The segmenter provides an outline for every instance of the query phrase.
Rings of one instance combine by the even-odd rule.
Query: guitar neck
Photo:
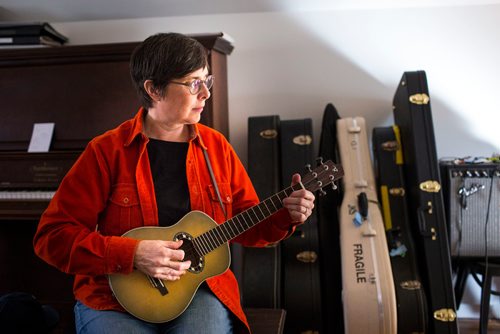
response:
[[[200,235],[193,240],[201,255],[205,255],[217,248],[221,245],[233,239],[269,217],[283,207],[282,200],[290,195],[294,191],[302,188],[301,184],[289,187],[273,195],[256,205],[240,213],[218,226]]]
[[[222,224],[215,227],[207,231],[193,239],[194,245],[198,254],[203,256],[214,250],[223,244],[233,239],[269,217],[283,207],[282,202],[284,198],[289,197],[295,190],[305,189],[312,192],[320,190],[327,185],[332,185],[336,189],[334,181],[343,176],[343,169],[330,161],[323,163],[321,159],[320,165],[313,170],[309,168],[310,172],[302,177],[302,181],[275,194],[258,204],[238,214]]]

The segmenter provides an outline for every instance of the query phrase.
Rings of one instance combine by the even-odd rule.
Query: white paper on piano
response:
[[[35,123],[34,125],[30,143],[28,148],[28,152],[48,152],[50,147],[55,125],[55,123]]]

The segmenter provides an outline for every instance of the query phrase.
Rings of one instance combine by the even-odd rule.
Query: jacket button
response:
[[[128,197],[124,197],[123,199],[123,203],[127,204],[128,202],[129,204],[129,198]]]
[[[226,198],[227,202],[230,202],[231,199],[230,196],[227,196]]]
[[[116,266],[116,271],[119,272],[121,271],[122,267],[119,265]]]

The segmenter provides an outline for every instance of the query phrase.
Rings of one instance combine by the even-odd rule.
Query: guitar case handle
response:
[[[437,235],[436,230],[434,227],[429,227],[427,223],[425,215],[427,214],[432,215],[432,202],[428,202],[428,207],[426,208],[419,207],[417,211],[418,223],[420,234],[425,237],[431,237],[432,241],[437,239]]]
[[[367,196],[365,192],[360,192],[362,193],[358,194],[358,206],[359,212],[365,221],[367,219],[368,215],[368,201]]]

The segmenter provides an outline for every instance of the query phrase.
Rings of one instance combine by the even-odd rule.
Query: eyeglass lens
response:
[[[196,94],[200,92],[202,87],[203,82],[207,88],[207,89],[211,89],[211,88],[213,84],[213,77],[214,76],[210,75],[204,80],[196,80],[192,82],[190,89],[192,94]]]

